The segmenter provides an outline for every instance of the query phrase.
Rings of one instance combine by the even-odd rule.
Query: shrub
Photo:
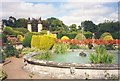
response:
[[[59,54],[63,54],[67,52],[68,51],[70,47],[69,44],[63,43],[57,43],[56,45],[55,43],[54,50],[55,48],[55,53]]]
[[[14,56],[18,57],[20,53],[15,47],[12,46],[14,45],[9,44],[9,46],[8,44],[4,50],[5,55],[6,53],[6,57],[13,56]]]
[[[86,39],[86,37],[80,33],[78,33],[75,38],[77,40],[81,40]]]
[[[18,40],[21,42],[25,39],[24,38],[22,35],[17,35]]]
[[[18,35],[23,35],[23,33],[12,29],[11,27],[6,27],[3,29],[3,33],[5,33],[7,35],[13,35],[17,36]]]
[[[13,35],[18,36],[16,35],[22,34],[22,32],[16,31],[13,30],[12,36]]]
[[[2,35],[2,41],[3,43],[7,43],[8,41],[6,36],[3,32]]]
[[[21,51],[21,53],[25,55],[25,54],[29,54],[31,52],[36,52],[41,51],[39,49],[26,47],[25,49],[24,47]]]
[[[27,33],[25,36],[25,37],[22,43],[24,47],[31,47],[31,43],[32,35],[31,33]]]
[[[0,53],[0,63],[4,63],[5,59],[5,57],[6,57],[4,52],[3,52],[1,48]]]
[[[47,35],[49,35],[49,36],[54,38],[57,39],[56,35],[55,35],[51,33]]]
[[[0,32],[0,39],[2,39],[2,34]]]
[[[113,40],[113,38],[111,34],[107,32],[106,32],[102,34],[100,38],[104,40]]]
[[[14,28],[14,30],[21,32],[24,34],[30,31],[25,28]]]
[[[11,27],[5,27],[4,29],[3,27],[3,32],[8,35],[12,35],[14,31],[13,30]]]
[[[40,32],[42,35],[47,34],[47,30],[41,30],[41,32]]]
[[[7,78],[7,76],[6,72],[1,69],[0,70],[0,79],[1,81],[6,78]]]
[[[96,63],[94,64],[99,63],[112,63],[114,58],[113,57],[111,54],[108,54],[105,48],[105,46],[101,46],[103,45],[99,46],[96,48],[96,54],[92,53],[94,54],[90,54],[90,59],[91,63]]]
[[[24,47],[31,47],[31,42],[33,34],[34,35],[44,35],[39,32],[28,32],[25,36],[24,41],[23,39],[23,43],[22,41]],[[38,40],[39,40],[39,39],[38,38]]]
[[[34,48],[39,48],[40,42],[40,35],[33,35],[32,38],[31,43],[31,47]]]
[[[115,49],[114,45],[110,44],[109,45],[105,45],[106,49],[109,50],[115,50]]]
[[[69,33],[68,34],[60,33],[61,34],[57,34],[57,38],[59,39],[63,37],[64,36],[70,37],[68,38],[70,39],[74,39],[77,34]]]
[[[44,35],[40,32],[29,32],[33,35]]]
[[[87,31],[89,32],[84,32],[84,34],[86,38],[86,39],[91,38],[92,38],[92,32]]]
[[[120,34],[119,36],[120,32],[120,31],[116,31],[116,32],[111,33],[114,39],[120,39]]]
[[[33,58],[43,60],[47,60],[51,58],[52,58],[52,56],[51,52],[47,51],[49,50],[43,50],[45,51],[41,51],[40,54],[38,54],[34,56],[33,57]]]
[[[34,35],[32,36],[31,47],[39,48],[38,49],[42,50],[51,49],[53,46],[55,42],[55,37],[50,35],[45,35],[39,36],[41,35],[36,36],[38,35]]]
[[[102,39],[105,40],[113,40],[112,36],[106,36]]]
[[[70,37],[64,36],[60,39],[63,40],[68,40],[69,38]]]
[[[78,45],[74,44],[70,44],[70,49],[79,49],[80,47]]]

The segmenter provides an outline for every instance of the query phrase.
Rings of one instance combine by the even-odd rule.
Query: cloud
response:
[[[29,2],[118,2],[120,0],[0,0],[3,2],[22,2],[20,1]]]
[[[24,0],[1,0],[0,2],[24,2]]]
[[[108,2],[107,4],[105,3],[88,2],[90,3],[86,2],[76,2],[78,3],[74,2],[69,2],[67,3],[62,5],[61,7],[61,11],[63,10],[62,14],[63,13],[65,13],[65,11],[68,11],[68,14],[64,16],[63,16],[59,18],[68,25],[72,24],[73,23],[78,24],[76,25],[80,25],[80,22],[87,20],[91,20],[92,21],[96,24],[103,22],[107,19],[108,20],[116,20],[117,22],[118,17],[117,12],[117,8],[116,8],[112,6],[107,6]]]
[[[37,4],[30,3],[20,2],[4,2],[2,5],[2,13],[4,14],[3,17],[4,18],[11,16],[18,17],[16,18],[23,17],[36,17],[34,18],[38,17],[43,16],[41,17],[48,16],[54,15],[55,9],[53,6],[54,5],[48,4],[43,4],[45,3]]]
[[[17,18],[26,17],[24,18],[33,17],[35,18],[42,17],[42,19],[45,19],[49,17],[56,17],[63,21],[66,25],[70,25],[74,23],[78,25],[80,25],[81,22],[85,20],[90,20],[94,22],[96,24],[103,22],[107,19],[116,20],[118,19],[117,8],[113,6],[110,6],[106,5],[110,3],[106,2],[99,2],[100,0],[97,0],[98,2],[85,2],[87,0],[84,0],[84,2],[81,1],[83,0],[79,0],[82,2],[78,2],[75,0],[76,2],[72,2],[73,0],[66,0],[66,2],[62,2],[58,5],[54,5],[57,3],[33,3],[25,2],[25,0],[13,0],[13,2],[7,2],[9,0],[3,0],[6,1],[6,2],[2,2],[2,8],[0,14],[0,18],[7,18],[7,20],[9,16],[13,16]],[[116,0],[115,0],[113,1],[118,1]],[[104,1],[102,0],[100,1]],[[112,1],[114,0],[110,0]]]
[[[119,0],[68,0],[68,2],[119,2]]]

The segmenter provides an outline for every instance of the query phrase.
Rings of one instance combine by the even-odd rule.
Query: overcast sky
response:
[[[1,5],[0,3],[1,8],[0,17],[2,19],[8,19],[10,15],[11,16],[18,18],[25,18],[32,17],[37,18],[42,17],[42,19],[51,18],[49,17],[54,17],[58,18],[63,21],[66,25],[70,25],[74,23],[75,24],[80,25],[81,22],[85,20],[90,20],[94,22],[96,24],[104,22],[106,20],[113,20],[117,21],[118,19],[118,1],[120,0],[95,0],[97,2],[94,2],[94,0],[62,0],[3,0],[2,3]]]

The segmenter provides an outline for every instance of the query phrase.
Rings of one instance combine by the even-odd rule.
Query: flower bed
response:
[[[89,43],[100,45],[102,44],[103,45],[115,44],[116,45],[120,44],[120,40],[116,39],[112,40],[108,40],[96,39],[91,39],[77,40],[73,39],[63,40],[57,39],[56,42],[70,43],[75,44],[81,45],[82,44],[91,44]]]

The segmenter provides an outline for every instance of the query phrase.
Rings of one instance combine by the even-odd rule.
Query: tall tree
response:
[[[98,31],[99,35],[98,33],[99,37],[102,33],[107,32],[111,33],[113,36],[113,38],[118,38],[119,36],[119,31],[120,33],[119,26],[120,22],[116,22],[111,21],[107,22],[101,23],[97,25],[98,27]]]
[[[81,30],[81,26],[79,24],[78,29],[79,30]]]
[[[18,27],[22,27],[27,28],[27,24],[28,20],[24,18],[20,18],[15,22],[15,26]]]
[[[85,25],[83,26],[85,31],[96,32],[97,30],[97,26],[91,21],[85,21],[81,23],[81,24]]]
[[[49,17],[46,21],[48,22],[48,26],[50,31],[62,31],[60,30],[65,31],[63,30],[67,31],[68,29],[68,27],[60,20],[56,18],[52,17],[50,19]]]
[[[77,27],[76,29],[77,25],[75,24],[73,24],[69,26],[71,33],[73,31],[77,31]]]
[[[11,16],[10,16],[8,20],[4,19],[2,21],[6,26],[15,27],[16,18]]]

